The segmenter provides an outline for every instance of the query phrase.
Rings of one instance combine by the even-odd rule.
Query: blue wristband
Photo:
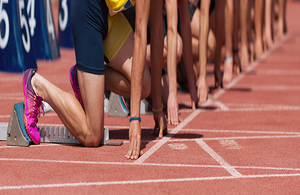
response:
[[[225,61],[232,62],[233,60],[232,56],[227,56],[226,58],[225,56]]]
[[[139,122],[141,122],[141,118],[139,117],[131,117],[129,120],[130,123],[132,120],[139,120]]]

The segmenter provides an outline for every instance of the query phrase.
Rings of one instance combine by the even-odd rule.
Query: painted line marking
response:
[[[188,149],[188,146],[186,144],[182,143],[172,143],[168,144],[169,148],[173,149],[174,150],[184,150]]]
[[[233,139],[221,139],[217,141],[224,147],[226,147],[226,149],[238,150],[242,148],[244,148]]]
[[[229,164],[220,156],[211,148],[201,139],[196,140],[196,141],[201,147],[202,148],[213,158],[226,170],[233,176],[236,177],[240,177],[243,175],[240,173],[233,167]]]
[[[205,141],[210,141],[227,140],[231,140],[236,139],[240,140],[245,139],[271,139],[290,138],[299,138],[300,136],[300,135],[288,135],[284,136],[284,135],[282,136],[252,136],[234,137],[225,137],[207,138],[200,138]],[[189,142],[197,140],[199,138],[194,138],[196,139],[171,139],[167,141],[169,142]],[[57,146],[62,146],[62,145],[62,144],[54,144],[48,144],[32,145],[29,147],[40,147]],[[156,143],[160,141],[158,140],[143,140],[140,142],[145,143]],[[0,146],[0,149],[10,148],[21,148],[18,146]],[[125,144],[130,142],[127,140],[126,140],[122,142]],[[63,145],[66,145],[68,144],[63,144]],[[72,145],[71,143],[70,145]]]
[[[9,118],[11,116],[9,115],[0,115],[0,118]]]
[[[253,86],[247,85],[236,85],[235,88],[243,88],[248,89],[252,91],[299,91],[300,89],[300,87],[298,86],[284,86],[280,85],[268,86],[255,86],[251,85]]]
[[[32,189],[51,188],[68,187],[89,186],[93,186],[114,185],[118,185],[139,184],[159,183],[180,182],[186,182],[203,181],[222,180],[235,179],[238,177],[230,176],[224,176],[222,177],[201,177],[189,178],[167,179],[162,179],[140,180],[136,180],[118,181],[96,182],[88,182],[66,183],[48,184],[34,185],[30,185],[8,186],[2,186],[1,185],[0,190],[9,190],[28,189]],[[247,175],[239,177],[238,178],[248,179],[257,178],[266,178],[293,177],[299,177],[300,175],[300,174],[296,173],[297,174],[276,174],[254,175]]]
[[[299,107],[299,105],[288,105],[272,104],[259,104],[243,103],[225,103],[225,105],[233,107]]]
[[[199,138],[205,141],[210,141],[227,140],[232,140],[236,139],[240,140],[245,139],[245,140],[250,139],[272,139],[289,138],[299,138],[300,136],[300,135],[288,135],[284,136],[252,136],[234,137],[225,137],[207,138]],[[189,142],[197,140],[198,138],[192,138],[188,139],[171,139],[167,142]],[[158,140],[143,140],[140,142],[147,143],[155,143],[160,141]],[[123,141],[123,143],[129,143],[129,141]]]
[[[276,106],[272,107],[260,107],[238,108],[231,108],[227,110],[221,109],[215,108],[217,109],[211,110],[202,110],[202,112],[244,112],[261,111],[295,111],[300,110],[300,106]],[[188,110],[183,110],[180,112],[183,112],[188,113],[192,111]]]
[[[68,164],[99,165],[112,165],[133,166],[151,166],[158,167],[156,166],[165,167],[177,167],[198,168],[222,168],[223,170],[223,167],[219,165],[209,165],[189,164],[176,164],[156,163],[147,163],[135,164],[131,162],[130,163],[118,162],[111,162],[91,161],[82,161],[54,160],[34,159],[30,159],[10,158],[0,158],[0,161],[7,161],[28,162],[36,162],[43,163]],[[254,169],[269,170],[296,171],[300,171],[300,168],[294,168],[274,167],[269,167],[249,166],[232,166],[232,167],[240,169]]]
[[[9,77],[0,77],[0,81],[3,82],[21,82],[22,80],[22,76],[16,77],[12,77],[12,75],[6,75]]]
[[[215,105],[219,107],[222,111],[229,111],[229,108],[223,103],[218,100],[215,99],[211,97],[212,98],[210,98],[207,100],[210,106],[211,105]]]
[[[272,69],[274,70],[270,69],[272,70],[258,70],[254,72],[260,75],[262,74],[265,75],[300,75],[300,71],[298,70],[280,70]]]
[[[257,108],[238,108],[230,109],[230,111],[239,112],[244,111],[242,112],[258,111],[295,111],[300,110],[300,106],[294,107],[285,106],[281,107],[275,107],[271,108],[273,107]],[[225,112],[221,110],[216,110],[214,111],[218,111]]]
[[[267,110],[272,108],[278,110],[282,109],[283,110],[288,110],[288,109],[292,110],[296,110],[300,109],[300,105],[289,105],[263,104],[250,104],[226,103],[222,103],[222,104],[229,109],[225,111],[232,111],[234,109],[238,109],[242,111],[248,111],[247,108],[248,109],[253,109],[257,108],[258,110],[256,111],[262,111],[263,109]],[[202,112],[215,112],[224,111],[226,110],[217,108],[213,109],[205,109],[209,106],[203,106],[197,109],[204,111]],[[181,108],[180,113],[183,113],[192,112],[191,109],[182,109]],[[180,102],[186,105],[187,105],[190,103],[188,102]],[[251,111],[253,110],[248,110]],[[240,108],[241,107],[243,108]],[[244,109],[246,110],[243,110]]]
[[[16,100],[20,101],[24,100],[24,97],[1,97],[0,95],[0,100]]]
[[[142,163],[155,152],[163,145],[170,140],[172,136],[176,134],[178,132],[186,125],[198,115],[201,111],[200,110],[196,110],[193,112],[185,119],[170,132],[169,133],[167,136],[165,136],[153,146],[146,152],[133,163],[138,164]]]
[[[293,135],[300,135],[300,132],[293,132],[275,131],[264,131],[246,130],[223,130],[205,129],[183,129],[180,131],[191,132],[207,132],[224,133],[234,133],[257,134],[274,134]]]
[[[0,91],[0,96],[5,97],[18,96],[23,97],[24,95],[24,94],[19,92],[13,93],[1,93]]]

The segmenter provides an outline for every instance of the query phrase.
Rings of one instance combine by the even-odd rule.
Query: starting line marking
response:
[[[247,130],[221,130],[205,129],[183,129],[180,131],[193,132],[207,132],[224,133],[237,133],[254,134],[275,134],[292,135],[300,135],[300,132],[290,132],[274,131],[257,131],[251,130],[253,131]]]
[[[2,186],[1,185],[0,190],[8,190],[29,189],[34,189],[47,188],[68,187],[89,186],[96,186],[111,185],[142,184],[156,183],[183,182],[204,181],[217,180],[240,179],[240,178],[244,179],[255,178],[264,178],[285,177],[299,177],[300,173],[295,173],[297,174],[276,174],[254,175],[247,175],[239,177],[230,176],[216,177],[200,177],[190,178],[168,179],[162,179],[140,180],[135,180],[119,181],[97,182],[88,182],[66,183],[49,184],[35,185],[30,185],[8,186]]]
[[[142,163],[155,152],[163,145],[171,139],[173,135],[174,135],[178,132],[186,125],[198,115],[201,111],[202,110],[196,110],[190,114],[187,118],[180,123],[170,132],[169,131],[170,136],[165,136],[153,146],[146,152],[133,163],[138,164]]]
[[[261,75],[297,75],[295,76],[300,75],[300,71],[298,70],[283,70],[285,69],[281,70],[273,69],[270,69],[266,70],[258,70],[254,72]]]
[[[200,138],[201,140],[208,141],[229,140],[233,140],[238,139],[236,140],[247,139],[271,139],[290,138],[299,138],[300,136],[300,135],[280,135],[278,136],[252,136],[234,137],[224,137],[206,138]],[[171,139],[167,141],[170,142],[189,142],[198,140],[197,138],[195,139],[190,138],[192,139]],[[53,143],[54,144],[45,144],[35,145],[31,145],[31,147],[40,147],[57,146],[61,146],[61,144],[57,144]],[[143,140],[140,142],[145,143],[156,143],[160,141],[158,140]],[[0,149],[11,148],[20,148],[17,146],[0,146]],[[129,143],[128,139],[127,141],[123,141],[123,143]]]
[[[245,89],[251,91],[299,91],[300,89],[300,87],[298,86],[290,86],[284,85],[286,86],[280,85],[262,85],[258,86],[248,85],[236,85],[234,89]]]
[[[226,170],[233,176],[236,177],[240,177],[243,175],[240,173],[233,167],[229,164],[220,156],[211,148],[202,140],[200,139],[196,140],[196,141],[201,147],[202,148],[212,157]]]
[[[9,161],[30,162],[51,163],[74,164],[95,165],[113,165],[134,166],[153,166],[158,167],[156,166],[165,167],[177,167],[198,168],[222,168],[223,170],[223,167],[219,165],[209,165],[189,164],[174,164],[154,163],[147,163],[135,164],[127,162],[111,162],[91,161],[76,161],[70,160],[72,161],[64,160],[54,160],[34,159],[30,159],[10,158],[0,158],[0,161]],[[270,170],[291,171],[300,171],[300,168],[293,168],[273,167],[269,167],[249,166],[231,166],[238,169],[253,169]]]
[[[252,136],[234,137],[224,137],[206,138],[199,138],[202,140],[207,141],[211,141],[228,140],[233,140],[238,139],[236,140],[249,139],[272,139],[289,138],[300,138],[300,135],[283,135],[279,136]],[[198,138],[191,138],[189,139],[172,139],[167,142],[189,142],[199,140]],[[142,140],[142,143],[152,143],[159,142],[159,140]],[[123,143],[129,143],[129,141],[123,141]],[[0,147],[1,149],[1,145]]]

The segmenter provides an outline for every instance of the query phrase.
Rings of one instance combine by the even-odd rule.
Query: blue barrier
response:
[[[28,25],[28,19],[25,6],[24,0],[0,0],[0,70],[10,72],[22,72],[29,68],[37,68],[36,59],[32,47],[32,42],[30,34],[30,29]]]
[[[59,58],[60,56],[57,38],[55,33],[55,29],[53,21],[52,11],[51,4],[50,0],[25,0],[26,9],[28,17],[28,23],[34,47],[33,49],[37,59],[41,59],[50,60]]]
[[[72,37],[71,20],[70,14],[71,6],[71,0],[59,0],[59,7],[58,26],[58,30],[59,44],[61,47],[70,48],[74,48],[73,35]]]

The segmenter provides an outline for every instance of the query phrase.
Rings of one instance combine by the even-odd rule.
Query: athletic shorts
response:
[[[77,68],[82,71],[94,74],[104,74],[105,69],[104,62],[108,63],[113,60],[118,53],[132,31],[133,31],[129,23],[122,13],[118,13],[113,16],[109,16],[107,7],[105,1],[101,0],[72,0],[71,11],[71,20],[73,37],[74,41],[76,60]]]
[[[202,0],[200,0],[197,5],[197,7],[196,7],[191,3],[189,1],[189,8],[190,20],[192,20],[194,13],[197,8],[200,9],[201,1]],[[215,7],[215,0],[211,0],[209,11],[209,14],[211,14]]]

